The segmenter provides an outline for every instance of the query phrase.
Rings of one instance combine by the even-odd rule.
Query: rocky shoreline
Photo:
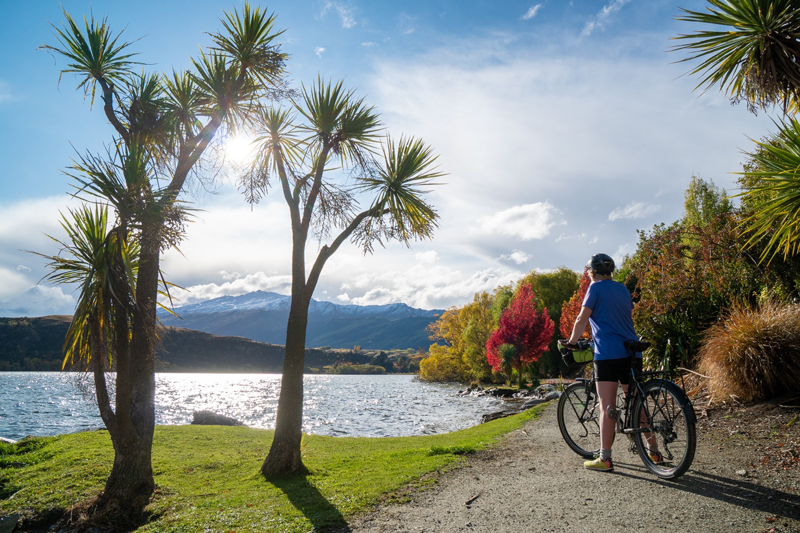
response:
[[[493,387],[487,389],[475,384],[457,393],[461,396],[472,396],[476,397],[491,396],[502,398],[504,402],[503,409],[482,415],[481,423],[517,414],[545,402],[558,399],[561,393],[555,384],[545,383],[533,389],[515,389]]]

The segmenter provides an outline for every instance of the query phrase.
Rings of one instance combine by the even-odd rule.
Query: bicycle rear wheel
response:
[[[559,428],[564,439],[570,448],[579,455],[590,460],[600,447],[600,430],[597,416],[599,412],[599,405],[597,401],[597,396],[593,388],[582,382],[572,384],[565,389],[560,397],[557,409],[557,417]]]
[[[639,454],[645,466],[653,473],[662,479],[674,479],[685,473],[693,461],[696,445],[696,417],[691,402],[682,389],[672,382],[664,379],[654,379],[644,384],[644,399],[636,398],[633,408],[638,415],[634,417],[634,428],[644,428],[648,427],[643,411],[644,407],[652,419],[651,432],[634,434]],[[650,455],[656,452],[661,455],[661,460],[657,461]]]

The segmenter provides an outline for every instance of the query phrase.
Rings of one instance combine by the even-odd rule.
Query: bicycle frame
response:
[[[639,371],[636,365],[631,365],[629,383],[622,398],[617,396],[616,402],[610,402],[609,413],[615,426],[614,435],[621,433],[626,434],[630,440],[630,451],[639,454],[647,469],[662,479],[675,479],[687,471],[693,459],[696,445],[696,418],[691,402],[683,389],[670,379],[671,372],[662,370],[646,372]],[[560,430],[568,446],[578,454],[587,459],[595,458],[600,444],[599,418],[605,414],[599,412],[599,396],[594,376],[590,379],[578,378],[575,383],[566,388],[557,406],[557,418]]]

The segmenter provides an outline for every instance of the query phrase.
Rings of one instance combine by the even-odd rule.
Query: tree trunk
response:
[[[274,437],[270,450],[261,468],[261,472],[265,477],[301,475],[309,472],[302,462],[301,451],[303,403],[303,388],[305,345],[308,314],[309,298],[301,291],[298,295],[293,291],[288,321],[284,361]]]
[[[116,425],[114,432],[109,428],[115,452],[115,458],[111,473],[99,501],[105,513],[117,512],[129,521],[135,522],[149,501],[155,487],[151,460],[155,418],[154,407],[155,385],[154,360],[156,308],[159,268],[158,223],[151,223],[142,230],[140,259],[136,288],[136,300],[133,315],[130,343],[127,356],[119,357],[117,370]]]

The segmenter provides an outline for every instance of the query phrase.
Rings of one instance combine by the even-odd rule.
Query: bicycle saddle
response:
[[[647,349],[651,346],[651,342],[639,341],[624,341],[623,344],[626,349],[635,353],[641,352]]]

